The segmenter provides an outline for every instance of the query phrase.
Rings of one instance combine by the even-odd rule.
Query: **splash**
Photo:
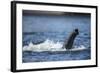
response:
[[[48,39],[44,42],[39,44],[37,44],[37,45],[32,43],[31,41],[29,44],[29,45],[23,47],[23,51],[33,51],[37,52],[50,51],[74,51],[87,49],[82,45],[79,47],[74,47],[73,49],[67,50],[64,48],[62,48],[63,44],[64,43],[59,42],[55,42]]]

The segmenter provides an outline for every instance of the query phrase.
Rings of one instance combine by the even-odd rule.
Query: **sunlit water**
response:
[[[55,16],[50,17],[46,16],[44,16],[26,15],[27,16],[23,16],[23,47],[23,61],[24,63],[31,62],[40,62],[53,61],[76,60],[86,60],[91,58],[91,53],[90,38],[91,40],[90,31],[90,16],[79,15],[75,16],[60,16],[60,18],[59,18]],[[78,28],[79,30],[79,34],[74,41],[73,48],[69,50],[67,50],[64,48],[61,47],[63,46],[65,39],[66,41],[68,37],[71,32],[74,28]],[[38,27],[38,30],[32,28],[36,28]],[[30,33],[26,33],[27,30]],[[44,27],[41,25],[42,24],[44,24]],[[43,32],[42,30],[41,26],[42,27],[43,27]],[[53,27],[53,24],[57,24],[57,25],[54,25]],[[37,26],[40,24],[40,27]],[[42,21],[46,20],[45,21],[45,22]],[[47,28],[44,28],[45,26]],[[63,25],[60,24],[62,24],[63,22]],[[48,24],[47,26],[45,25]],[[37,24],[38,22],[39,24]],[[56,23],[60,23],[58,24]],[[54,28],[55,26],[55,30]],[[31,30],[31,34],[30,32]],[[51,24],[52,22],[52,25]],[[26,27],[27,26],[29,27]]]

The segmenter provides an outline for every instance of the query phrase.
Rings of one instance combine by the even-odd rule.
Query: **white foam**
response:
[[[63,44],[59,42],[56,42],[56,43],[52,41],[47,39],[46,41],[40,44],[37,44],[37,45],[30,42],[30,44],[26,46],[23,47],[23,51],[34,51],[38,52],[47,51],[65,51],[67,50],[65,48],[62,48]],[[79,46],[81,47],[76,47],[70,50],[68,50],[66,51],[74,51],[87,49],[83,46]]]
[[[82,45],[78,47],[75,47],[69,50],[69,49],[65,51],[78,51],[88,49],[84,46]]]

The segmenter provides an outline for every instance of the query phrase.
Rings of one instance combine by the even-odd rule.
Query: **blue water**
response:
[[[86,60],[91,59],[91,48],[90,44],[91,40],[91,36],[90,29],[91,31],[90,20],[90,15],[81,14],[77,15],[79,14],[74,15],[76,14],[70,15],[70,14],[68,15],[23,15],[23,42],[23,55],[22,59],[23,63],[32,62],[38,62],[55,61],[62,61],[67,60],[65,61],[72,60]],[[76,51],[71,50],[69,51],[65,50],[67,49],[60,47],[63,46],[64,41],[67,40],[67,39],[69,35],[75,28],[78,28],[79,30],[79,35],[76,37],[73,45],[73,49],[76,49]],[[80,46],[82,46],[86,49],[79,50],[83,47]],[[65,49],[62,51],[60,50]],[[53,50],[54,48],[54,52]],[[50,41],[47,41],[48,40]]]

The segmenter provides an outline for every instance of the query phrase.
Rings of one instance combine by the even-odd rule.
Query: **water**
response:
[[[91,46],[90,42],[91,38],[90,34],[90,15],[78,14],[77,15],[73,14],[73,15],[41,15],[23,15],[23,47],[23,57],[22,61],[25,63],[30,62],[38,62],[55,61],[62,61],[67,60],[65,61],[72,60],[86,60],[91,59]],[[61,47],[63,46],[65,39],[66,41],[69,35],[75,28],[78,28],[79,30],[79,34],[75,39],[73,46],[74,47],[70,50],[67,50],[64,48]]]

